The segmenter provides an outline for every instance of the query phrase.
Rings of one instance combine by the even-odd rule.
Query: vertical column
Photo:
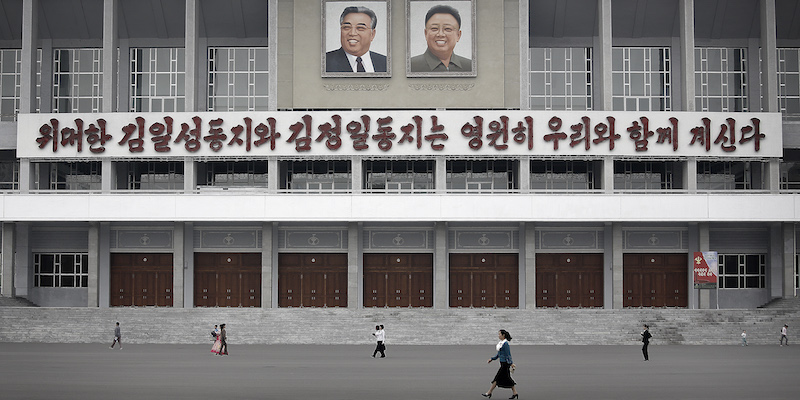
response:
[[[197,183],[197,169],[196,165],[194,161],[191,157],[184,157],[184,193],[189,194],[194,193]]]
[[[614,192],[614,160],[612,156],[605,156],[603,159],[602,184],[602,188],[604,193],[609,194]]]
[[[25,158],[22,158],[18,161],[20,162],[19,169],[19,190],[21,194],[28,194],[33,187],[34,189],[34,183],[33,179],[34,175],[32,170],[33,166],[29,159]]]
[[[357,222],[350,222],[348,225],[348,309],[360,309],[362,306],[362,300],[363,298],[361,288],[362,283],[361,274],[361,264],[360,260],[361,250],[361,232],[362,224]]]
[[[684,178],[685,189],[691,194],[697,193],[697,161],[696,157],[689,157],[685,162],[684,174],[683,178]]]
[[[795,223],[782,223],[783,235],[782,234],[783,241],[783,297],[787,298],[796,296],[795,281],[796,240],[796,234]]]
[[[699,251],[710,251],[710,233],[709,224],[704,222],[698,224]],[[707,309],[711,308],[711,289],[698,289],[698,302],[697,309]]]
[[[199,83],[198,53],[200,52],[199,43],[200,18],[199,17],[199,0],[186,0],[185,52],[185,111],[200,111],[199,96],[198,97],[200,82]]]
[[[88,296],[87,307],[99,307],[99,251],[100,247],[99,243],[100,233],[99,234],[100,227],[98,222],[89,222],[88,239]]]
[[[776,194],[780,192],[781,184],[781,177],[780,162],[781,160],[777,158],[772,158],[767,162],[767,166],[768,170],[766,175],[767,183],[766,187],[771,193]]]
[[[761,65],[763,69],[761,75],[762,83],[761,87],[763,92],[762,111],[767,112],[780,112],[778,98],[777,62],[777,50],[776,15],[775,0],[760,0],[760,43],[762,60]]]
[[[182,222],[175,222],[173,226],[173,288],[172,290],[173,308],[184,308],[184,268],[185,262],[184,258],[185,252],[185,235],[186,237],[185,224]]]
[[[518,173],[519,189],[521,193],[529,193],[531,189],[530,182],[531,160],[530,156],[521,156],[519,162]]]
[[[769,281],[770,293],[771,298],[783,298],[785,291],[784,285],[786,284],[785,274],[784,249],[784,233],[782,223],[778,222],[769,224],[770,243],[767,263],[769,271],[767,273]]]
[[[612,81],[613,77],[612,72],[612,20],[611,16],[612,8],[611,0],[598,0],[598,21],[599,35],[594,38],[593,52],[596,57],[594,76],[598,77],[598,82],[594,87],[598,89],[595,92],[593,101],[597,110],[604,110],[609,111],[613,109],[612,96],[613,90]]]
[[[614,235],[613,224],[610,222],[606,222],[604,227],[603,236],[603,246],[604,250],[603,259],[603,282],[604,294],[603,305],[604,309],[614,309],[614,261],[615,257],[614,248]]]
[[[261,308],[273,308],[272,296],[273,246],[273,223],[267,222],[262,223],[262,250],[261,299]]]
[[[529,1],[519,1],[518,18],[519,45],[520,67],[520,110],[530,110],[529,98],[530,92],[530,61],[529,38],[530,25],[529,18]]]
[[[272,299],[271,303],[273,308],[279,308],[279,292],[278,287],[279,275],[279,250],[280,252],[279,243],[279,222],[272,222],[272,245],[273,251],[271,256],[272,258]]]
[[[694,0],[679,0],[680,66],[681,77],[679,81],[682,110],[687,111],[695,111],[695,90],[694,49],[695,45],[694,28]]]
[[[435,178],[434,182],[435,186],[435,192],[438,194],[443,194],[447,192],[447,162],[445,157],[441,156],[437,156],[435,159]]]
[[[102,68],[103,72],[102,81],[103,86],[102,113],[117,112],[117,80],[118,74],[117,51],[119,39],[118,36],[118,12],[117,14],[119,0],[104,0],[103,17],[103,63]]]
[[[525,298],[524,309],[536,309],[536,265],[535,226],[533,222],[523,223],[524,235],[524,255],[525,277]]]
[[[268,28],[269,70],[269,89],[268,110],[273,111],[277,110],[278,100],[277,102],[278,84],[278,25],[278,1],[268,1],[267,17],[265,16]]]
[[[434,269],[433,273],[434,285],[433,289],[434,293],[434,309],[445,309],[449,306],[448,301],[448,249],[447,224],[444,222],[436,222],[434,228],[434,233],[435,237],[434,244]]]
[[[278,159],[275,157],[270,157],[267,162],[268,162],[268,193],[273,194],[277,194],[280,189],[280,165]]]
[[[98,291],[98,306],[102,308],[108,308],[110,305],[110,222],[99,222],[99,237],[98,260],[98,274],[97,272],[98,281],[97,285]]]
[[[113,190],[117,189],[116,184],[116,172],[114,168],[114,162],[110,159],[102,159],[101,164],[101,189],[103,193],[109,193]]]
[[[624,268],[623,257],[624,253],[623,248],[623,231],[621,223],[615,221],[612,225],[612,254],[613,298],[613,308],[618,309],[623,308],[623,301],[625,293],[623,289],[624,273],[623,275]]]
[[[22,37],[21,72],[20,113],[33,113],[36,109],[36,66],[38,43],[38,16],[39,0],[24,0],[23,4],[22,21]],[[43,64],[45,58],[43,54]]]
[[[194,308],[195,303],[194,294],[194,222],[184,222],[183,259],[183,266],[184,270],[183,275],[183,300],[184,308]]]
[[[0,291],[2,296],[7,297],[16,297],[14,283],[16,263],[15,250],[16,228],[16,224],[12,222],[2,222],[2,286]]]
[[[363,171],[363,166],[362,157],[358,156],[351,157],[351,193],[356,194],[362,193]]]

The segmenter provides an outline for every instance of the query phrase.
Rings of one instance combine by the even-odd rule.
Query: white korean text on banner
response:
[[[693,262],[694,266],[694,289],[716,289],[718,284],[718,252],[708,251],[706,252],[694,252]]]

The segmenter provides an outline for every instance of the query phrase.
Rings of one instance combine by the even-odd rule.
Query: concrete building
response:
[[[800,211],[800,2],[791,0],[447,0],[440,1],[236,0],[0,0],[0,215],[2,219],[2,296],[25,298],[41,306],[90,307],[423,307],[441,309],[456,307],[596,307],[754,308],[778,298],[795,297],[799,284],[796,225]],[[336,70],[327,54],[356,41],[342,14],[352,4],[374,10],[370,56],[364,72]],[[424,18],[433,5],[441,3],[459,10],[453,52],[467,61],[452,59],[443,71],[420,71],[412,59],[443,42]],[[718,252],[719,289],[694,289],[694,252]]]

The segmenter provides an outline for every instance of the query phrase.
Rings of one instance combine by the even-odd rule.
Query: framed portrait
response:
[[[391,59],[390,42],[391,34],[389,1],[322,0],[322,32],[321,77],[391,77]]]
[[[406,70],[408,77],[452,77],[477,76],[476,49],[476,0],[406,0],[407,27],[406,32],[407,43]]]

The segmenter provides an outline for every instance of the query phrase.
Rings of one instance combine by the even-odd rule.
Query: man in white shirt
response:
[[[782,329],[781,332],[780,344],[782,347],[785,339],[785,341],[787,346],[789,345],[788,341],[787,330],[788,326],[789,325],[785,324]]]
[[[370,46],[376,35],[377,18],[374,12],[367,7],[354,6],[345,8],[340,18],[340,48],[326,53],[325,72],[363,72],[367,73],[382,72],[387,72],[387,60],[385,55],[370,51]]]
[[[373,353],[372,357],[375,358],[377,353],[380,352],[381,354],[381,358],[385,358],[385,332],[382,325],[375,326],[377,331],[372,334],[376,337],[377,345]]]

